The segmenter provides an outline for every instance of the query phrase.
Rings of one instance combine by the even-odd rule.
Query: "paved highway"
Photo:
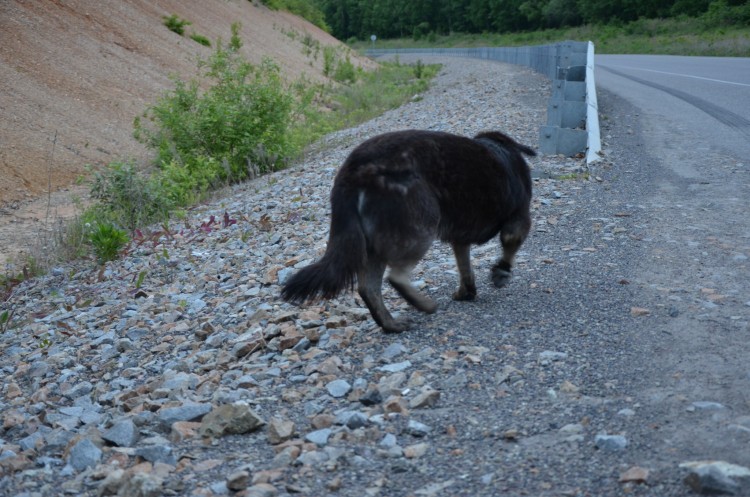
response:
[[[633,374],[627,381],[639,407],[636,414],[653,430],[642,433],[643,451],[635,443],[627,449],[632,460],[656,473],[672,470],[671,476],[656,478],[665,488],[644,490],[644,495],[687,496],[687,486],[681,488],[675,468],[685,461],[720,460],[750,468],[748,448],[750,372],[750,311],[750,73],[750,58],[722,58],[620,55],[598,55],[594,60],[603,149],[608,159],[599,169],[611,195],[601,207],[622,205],[633,220],[626,254],[612,262],[631,269],[633,302],[650,301],[651,318],[634,322],[631,341],[622,345],[629,353],[643,346],[643,362],[634,353]],[[721,410],[698,412],[705,401]],[[750,495],[750,486],[746,486],[735,494]],[[733,432],[732,425],[743,425]]]
[[[595,55],[596,85],[599,90],[609,91],[625,99],[642,111],[645,119],[659,119],[662,126],[672,126],[674,131],[683,132],[695,138],[692,142],[697,150],[707,147],[716,152],[721,152],[750,164],[750,58],[694,57],[653,55]]]

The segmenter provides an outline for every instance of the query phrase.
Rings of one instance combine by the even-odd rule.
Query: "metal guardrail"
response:
[[[540,151],[549,155],[560,154],[571,156],[586,152],[587,163],[595,161],[601,148],[597,103],[594,76],[594,47],[592,42],[565,41],[557,44],[520,47],[435,48],[413,49],[374,49],[366,51],[366,55],[374,57],[397,54],[436,55],[485,59],[526,66],[548,77],[552,82],[552,95],[548,104],[547,125],[540,127]]]

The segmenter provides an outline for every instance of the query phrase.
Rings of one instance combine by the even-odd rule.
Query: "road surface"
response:
[[[700,138],[696,146],[700,148],[707,147],[741,158],[750,158],[750,58],[696,57],[652,55],[596,55],[596,81],[598,88],[615,93],[641,109],[648,109],[648,113],[664,119],[664,125],[673,127],[676,132],[685,128]]]
[[[655,466],[693,459],[719,460],[747,466],[750,417],[750,268],[750,223],[748,216],[750,197],[750,59],[622,55],[596,56],[596,79],[604,151],[613,163],[612,190],[615,197],[639,210],[638,235],[633,238],[637,256],[626,263],[636,268],[637,299],[652,295],[663,318],[633,332],[652,351],[637,396],[645,416],[655,421],[649,449],[637,455]]]

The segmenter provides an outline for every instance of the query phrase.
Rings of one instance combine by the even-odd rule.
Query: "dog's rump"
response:
[[[434,131],[410,130],[383,134],[365,141],[352,152],[343,166],[339,176],[341,183],[357,188],[371,196],[390,195],[395,192],[410,198],[410,190],[425,187],[431,191],[440,206],[440,220],[437,235],[441,240],[466,244],[481,244],[492,238],[507,220],[528,211],[531,194],[531,181],[529,169],[521,154],[534,155],[534,151],[497,132],[483,133],[472,138]],[[391,196],[391,202],[398,201]]]

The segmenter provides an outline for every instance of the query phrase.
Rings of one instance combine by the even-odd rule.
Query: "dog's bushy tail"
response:
[[[335,297],[344,290],[353,288],[358,271],[363,268],[366,262],[366,239],[360,223],[357,207],[357,192],[344,188],[334,188],[331,198],[332,209],[330,234],[325,254],[320,260],[302,269],[290,277],[284,284],[281,295],[284,300],[297,304],[318,298],[330,299]]]

